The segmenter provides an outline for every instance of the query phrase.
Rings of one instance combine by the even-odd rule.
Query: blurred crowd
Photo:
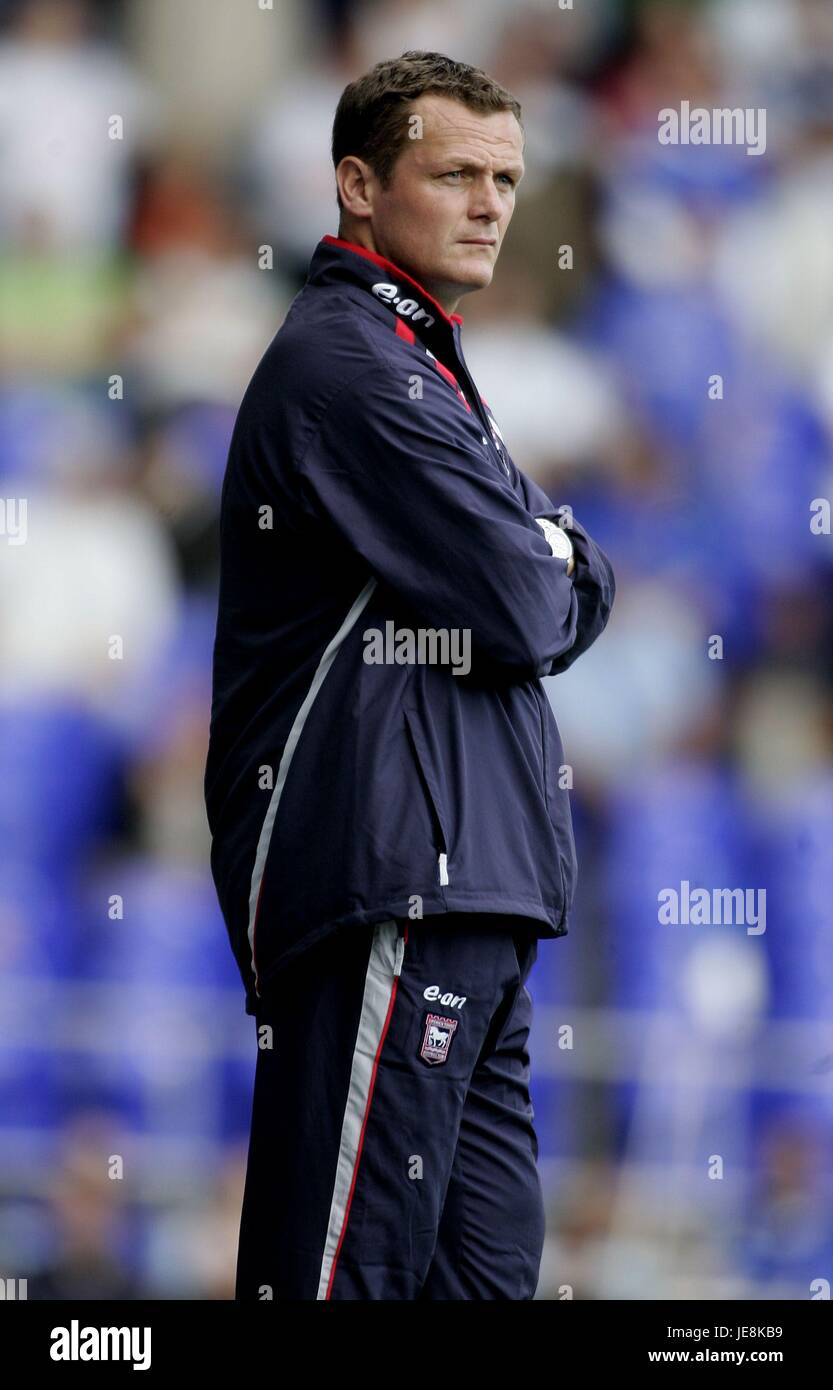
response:
[[[465,357],[519,465],[580,519],[613,559],[617,604],[604,640],[548,689],[572,768],[579,879],[570,935],[541,945],[534,973],[533,1096],[550,1219],[539,1298],[814,1298],[833,1280],[833,959],[829,931],[833,878],[833,542],[813,518],[833,491],[833,15],[829,0],[390,0],[0,0],[0,608],[0,1275],[28,1279],[29,1297],[231,1298],[256,1044],[211,883],[202,792],[216,603],[219,493],[236,408],[254,368],[302,283],[316,242],[339,228],[328,139],[341,89],[379,59],[422,47],[482,66],[522,102],[527,171],[491,289],[463,300]],[[766,928],[658,923],[657,894],[686,880],[694,887],[766,890]],[[766,110],[766,146],[659,144],[658,111],[690,105]]]

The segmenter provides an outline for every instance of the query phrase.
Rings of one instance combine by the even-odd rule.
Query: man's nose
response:
[[[503,205],[500,194],[492,178],[487,178],[478,182],[472,196],[470,207],[470,216],[479,218],[486,217],[491,221],[498,222],[503,212]]]

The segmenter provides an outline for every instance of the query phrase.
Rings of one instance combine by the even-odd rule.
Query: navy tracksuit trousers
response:
[[[537,954],[536,928],[522,919],[451,914],[334,931],[281,972],[257,1013],[258,1049],[250,1141],[238,1255],[236,1299],[300,1300],[532,1299],[536,1288],[544,1238],[544,1213],[529,1085],[528,1037],[532,1004],[525,982]]]

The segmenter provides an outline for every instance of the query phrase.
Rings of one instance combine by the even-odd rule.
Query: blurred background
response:
[[[29,1298],[232,1298],[256,1039],[210,880],[202,783],[208,728],[221,482],[235,412],[250,375],[302,283],[316,242],[339,227],[328,138],[341,89],[379,59],[423,47],[484,67],[523,104],[527,171],[492,288],[462,301],[466,357],[519,466],[574,512],[612,558],[619,588],[606,636],[572,671],[546,682],[572,768],[579,879],[570,935],[541,945],[532,978],[534,1102],[549,1220],[539,1299],[809,1299],[833,1279],[833,949],[833,544],[811,527],[814,500],[833,496],[833,6],[822,0],[550,0],[362,0],[0,0],[0,971],[0,1275],[28,1279]],[[766,110],[766,147],[658,144],[658,110],[681,104]],[[657,894],[686,880],[694,887],[766,890],[766,928],[658,923]]]

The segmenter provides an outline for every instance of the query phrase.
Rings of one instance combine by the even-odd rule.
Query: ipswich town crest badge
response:
[[[419,1055],[428,1065],[439,1065],[447,1060],[452,1039],[460,1020],[430,1013],[425,1018],[423,1037]]]

